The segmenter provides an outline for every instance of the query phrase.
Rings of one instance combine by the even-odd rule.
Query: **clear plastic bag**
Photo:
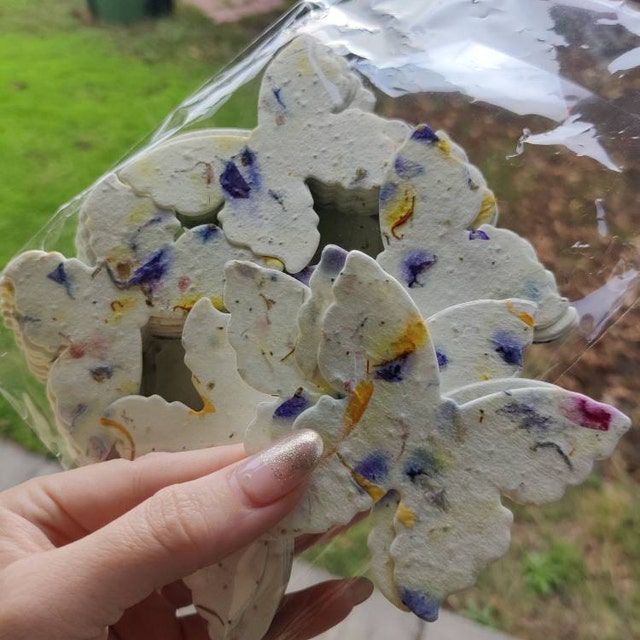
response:
[[[263,152],[283,153],[282,167],[306,186],[305,204],[319,214],[319,240],[301,233],[294,236],[300,250],[269,250],[258,243],[243,243],[243,226],[233,231],[236,244],[261,256],[263,266],[275,266],[304,280],[303,271],[318,261],[322,247],[333,244],[375,255],[385,248],[376,217],[381,184],[373,169],[357,167],[350,184],[333,179],[329,160],[333,148],[336,165],[349,165],[349,154],[358,151],[364,167],[367,143],[372,145],[370,164],[379,163],[385,142],[364,139],[356,122],[352,139],[339,140],[350,131],[347,125],[327,129],[326,146],[321,132],[305,137],[305,129],[356,108],[386,123],[384,136],[395,144],[415,126],[425,122],[456,150],[459,144],[495,193],[500,211],[500,226],[528,239],[577,314],[577,325],[543,335],[527,352],[523,377],[555,383],[616,405],[637,421],[638,291],[640,264],[637,211],[640,126],[640,14],[634,4],[601,0],[428,0],[411,3],[390,0],[301,2],[223,72],[183,102],[131,156],[58,211],[29,247],[75,255],[92,268],[102,265],[98,244],[109,236],[109,225],[97,233],[89,202],[111,197],[109,175],[131,189],[131,197],[149,197],[151,186],[140,167],[162,155],[205,188],[218,181],[229,197],[241,197],[253,178],[246,178],[254,160],[242,150],[247,141]],[[40,370],[42,380],[62,348],[59,344],[27,363],[10,330],[0,331],[0,383],[5,396],[42,439],[68,465],[91,461],[77,451],[57,424],[43,386],[32,373]],[[196,300],[175,305],[145,326],[141,394],[187,403],[194,411],[207,411],[190,384],[195,365],[183,366],[182,327]],[[312,51],[308,57],[314,79],[308,113],[280,139],[275,131],[285,122],[289,106],[279,93],[281,84],[260,74],[279,76],[271,64],[285,47],[303,36],[338,55],[326,70]],[[168,155],[170,145],[207,139],[229,100],[238,92],[255,93],[259,129],[268,118],[276,122],[274,131],[214,130],[219,163]],[[147,212],[147,222],[160,216],[166,232],[177,238],[200,225],[217,224],[231,234],[231,216],[221,211],[223,202],[204,208],[177,201],[167,180],[167,195],[151,194],[156,213]],[[163,261],[155,248],[147,252],[156,262],[137,263],[121,274],[111,262],[108,277],[122,290]],[[8,325],[16,321],[9,291],[4,308]],[[53,270],[46,277],[66,286],[65,273]],[[397,240],[407,219],[401,218],[390,232]],[[296,166],[309,161],[310,173],[297,175]],[[98,447],[95,457],[104,458],[112,451]],[[358,209],[357,224],[343,218]],[[94,377],[112,375],[98,367]],[[205,340],[194,330],[192,341]],[[239,422],[249,422],[253,408]],[[154,243],[153,233],[140,242]],[[268,196],[278,200],[275,187]]]

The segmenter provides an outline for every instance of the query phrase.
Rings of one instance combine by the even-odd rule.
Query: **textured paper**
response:
[[[236,350],[240,375],[255,388],[272,395],[283,395],[296,389],[303,382],[296,368],[293,353],[297,336],[297,326],[292,322],[308,294],[308,288],[297,280],[273,270],[265,270],[254,264],[235,261],[229,263],[226,269],[225,305],[232,313],[228,331],[230,343]]]
[[[159,249],[175,241],[181,226],[173,210],[156,205],[150,197],[137,193],[114,174],[108,174],[91,191],[80,209],[76,242],[79,258],[90,264],[105,264],[118,282],[125,282]]]
[[[286,536],[326,530],[381,502],[375,518],[371,544],[376,555],[371,566],[382,590],[391,601],[427,620],[436,620],[440,602],[450,593],[471,585],[481,568],[507,552],[512,515],[500,502],[501,492],[522,501],[539,503],[559,498],[567,485],[576,484],[588,476],[594,459],[610,455],[621,435],[629,428],[629,419],[613,408],[551,385],[506,377],[477,383],[468,372],[480,356],[482,368],[487,366],[484,350],[491,351],[496,374],[517,373],[534,323],[530,301],[480,301],[448,309],[432,318],[437,330],[432,333],[404,287],[370,258],[358,252],[350,252],[332,286],[332,302],[322,316],[317,368],[330,387],[324,394],[312,396],[302,389],[293,397],[261,407],[257,420],[248,428],[247,439],[267,440],[270,422],[274,433],[281,433],[283,418],[292,429],[313,428],[325,439],[325,454],[297,510],[277,526],[272,534]],[[463,364],[457,403],[453,380],[446,397],[441,387],[442,353],[464,354],[457,325],[470,322],[479,350],[473,343]],[[247,331],[246,340],[253,341],[253,332]],[[441,352],[434,347],[435,338],[440,342]],[[243,315],[245,307],[231,311]]]
[[[142,373],[142,327],[148,322],[149,312],[143,293],[135,290],[121,290],[114,285],[106,269],[93,269],[74,259],[67,260],[61,254],[29,251],[13,261],[3,273],[2,288],[11,295],[4,296],[5,318],[9,318],[9,325],[16,333],[30,363],[35,362],[36,372],[47,374],[47,391],[61,434],[76,453],[77,462],[82,463],[105,459],[115,446],[128,441],[128,434],[101,419],[103,410],[118,397],[139,392]]]
[[[183,134],[137,156],[118,171],[120,179],[138,193],[148,195],[158,206],[175,212],[188,219],[198,219],[209,214],[216,214],[224,202],[223,188],[220,182],[228,158],[240,153],[246,144],[249,132],[241,130],[211,129]]]
[[[260,540],[228,557],[218,564],[203,569],[185,579],[185,583],[192,592],[197,611],[207,621],[209,634],[211,639],[226,638],[233,640],[260,640],[266,633],[281,600],[290,575],[293,555],[293,546],[291,542],[278,540]]]
[[[535,341],[547,341],[557,338],[575,323],[575,310],[558,293],[553,275],[540,264],[531,245],[515,233],[492,226],[497,214],[495,198],[475,168],[465,162],[461,151],[457,151],[443,132],[434,133],[427,125],[420,125],[399,151],[380,191],[380,222],[386,250],[377,257],[381,266],[403,284],[426,318],[449,306],[477,299],[519,298],[535,302],[538,307],[535,328]]]
[[[226,203],[219,216],[229,240],[234,243],[248,245],[255,254],[273,256],[281,260],[290,273],[300,272],[311,262],[319,243],[318,218],[307,182],[310,178],[324,185],[338,185],[355,193],[369,192],[379,187],[395,151],[410,131],[404,122],[382,118],[372,113],[374,98],[345,60],[314,39],[306,36],[295,40],[282,50],[265,71],[259,98],[258,126],[247,142],[246,148],[230,160],[226,168],[224,192]],[[350,213],[358,211],[357,197]],[[345,219],[345,229],[353,224],[352,220]]]
[[[519,375],[524,364],[525,352],[533,339],[536,310],[536,305],[529,301],[508,299],[475,301],[447,308],[428,318],[428,325],[438,362],[440,378],[440,388],[443,393],[466,385],[498,378],[506,378]]]
[[[108,421],[130,436],[116,447],[122,457],[132,459],[153,451],[181,451],[242,442],[245,427],[254,415],[254,406],[270,398],[250,387],[238,374],[235,353],[229,343],[226,329],[230,316],[216,310],[208,299],[202,298],[194,307],[187,319],[182,339],[185,352],[185,361],[192,374],[192,382],[201,400],[201,407],[191,407],[181,402],[168,402],[156,394],[150,397],[128,396],[118,399],[104,410],[103,421]]]

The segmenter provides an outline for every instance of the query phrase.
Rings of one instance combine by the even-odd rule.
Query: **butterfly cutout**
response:
[[[166,208],[160,208],[150,197],[140,195],[113,174],[106,177],[91,191],[81,210],[77,243],[88,260],[108,269],[115,284],[122,289],[143,289],[151,310],[151,331],[156,335],[180,336],[188,312],[199,299],[208,297],[218,309],[222,309],[223,266],[230,259],[252,260],[274,267],[282,267],[278,261],[254,255],[250,250],[230,243],[221,228],[211,223],[197,225],[178,234],[182,227],[171,207],[179,205],[188,210],[197,206],[192,200],[204,207],[202,201],[211,198],[209,206],[221,206],[223,199],[219,188],[211,194],[199,192],[197,181],[181,166],[194,160],[183,148],[184,140],[176,140],[141,158],[130,167],[122,170],[125,176],[134,175],[141,190],[153,185],[156,197]],[[218,151],[238,147],[239,136],[222,135],[214,138]],[[177,183],[166,174],[171,161],[181,181],[196,185],[190,192],[184,186],[174,192],[169,189]],[[195,148],[204,153],[210,146],[204,144]],[[193,144],[193,134],[186,134],[186,138]],[[143,179],[153,177],[150,185]],[[205,136],[207,143],[212,136]]]
[[[149,321],[149,311],[143,293],[134,289],[122,290],[115,286],[106,269],[92,268],[75,259],[66,259],[61,254],[31,251],[21,254],[4,270],[0,284],[3,294],[4,317],[9,327],[13,329],[24,352],[30,367],[39,378],[47,380],[47,394],[54,410],[58,428],[77,464],[106,459],[117,442],[128,439],[128,435],[102,418],[106,407],[119,398],[139,391],[142,374],[142,329]]]
[[[299,321],[317,289],[323,291],[322,319],[313,326],[299,325],[300,335],[313,334],[318,346],[315,367],[308,380],[285,374],[286,385],[304,383],[278,401],[261,405],[246,437],[247,448],[258,448],[291,429],[312,428],[322,435],[326,452],[296,512],[279,524],[273,535],[287,536],[324,531],[379,503],[370,545],[374,551],[373,570],[385,595],[393,602],[427,620],[436,620],[440,602],[450,593],[471,585],[480,569],[507,552],[512,515],[501,503],[501,493],[526,502],[538,503],[559,498],[567,485],[578,483],[589,474],[594,459],[610,455],[630,421],[616,409],[552,385],[507,377],[478,383],[463,360],[456,378],[460,389],[442,390],[437,348],[439,322],[434,322],[433,334],[403,286],[366,255],[329,248],[311,280],[310,295],[300,306]],[[232,305],[241,278],[243,290],[272,276],[283,282],[289,277],[246,263],[232,263],[226,267],[228,280],[225,294],[231,313],[230,340],[239,353],[268,338],[276,346],[281,335],[290,335],[290,325],[281,329],[275,321],[247,322],[248,307]],[[498,322],[482,333],[483,323],[479,323],[477,341],[492,344],[496,360],[516,367],[521,347],[509,348],[494,339]],[[295,285],[287,281],[276,301],[288,299],[292,310],[300,296]],[[531,322],[513,314],[505,302],[505,318],[531,328]],[[233,339],[234,326],[251,326],[240,342]],[[461,319],[469,317],[468,307],[461,305]],[[452,320],[455,308],[446,310]]]
[[[325,185],[339,185],[352,191],[371,192],[381,185],[385,170],[399,145],[410,131],[404,122],[382,118],[373,113],[375,98],[344,59],[313,38],[304,36],[296,39],[280,52],[266,70],[260,89],[258,117],[258,126],[252,133],[243,152],[229,162],[225,174],[228,184],[224,189],[226,203],[218,216],[231,242],[248,245],[255,254],[278,257],[290,273],[299,272],[310,264],[319,243],[318,219],[307,181],[311,179]],[[285,229],[281,222],[284,216],[288,222]],[[374,203],[364,209],[377,209]]]
[[[103,418],[129,436],[115,444],[121,457],[132,459],[153,451],[182,451],[242,442],[245,426],[252,418],[255,405],[270,398],[248,385],[237,372],[236,357],[228,339],[226,330],[230,315],[218,311],[208,298],[201,298],[194,306],[186,321],[181,342],[185,350],[185,363],[192,374],[192,383],[201,399],[201,406],[194,408],[180,401],[169,402],[156,393],[148,397],[129,395],[115,400],[103,412]]]
[[[238,374],[235,353],[229,343],[227,329],[229,314],[219,312],[208,298],[201,298],[193,307],[186,320],[182,340],[185,351],[185,363],[192,373],[194,385],[202,399],[202,409],[196,410],[181,402],[168,402],[157,394],[147,398],[139,396],[127,396],[114,401],[103,414],[106,419],[128,433],[130,437],[116,444],[120,456],[131,459],[152,451],[177,451],[223,445],[242,441],[245,426],[253,416],[255,406],[270,397],[249,386]],[[259,640],[266,632],[279,605],[290,574],[293,557],[292,542],[287,540],[258,540],[212,566],[205,567],[185,579],[199,613],[207,622],[211,638]]]
[[[535,340],[541,342],[556,339],[575,323],[576,311],[558,293],[553,275],[540,264],[531,245],[515,233],[492,225],[497,219],[496,201],[479,171],[468,163],[465,153],[442,132],[434,133],[427,125],[419,125],[399,150],[380,192],[380,224],[386,249],[376,258],[384,269],[402,283],[425,317],[451,306],[471,300],[517,298],[534,301],[538,307],[535,328]]]

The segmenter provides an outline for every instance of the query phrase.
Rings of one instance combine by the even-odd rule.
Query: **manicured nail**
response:
[[[352,600],[353,606],[359,605],[366,600],[372,595],[374,588],[373,584],[369,579],[361,577],[351,580],[349,585],[351,598]]]
[[[310,475],[322,456],[323,444],[322,438],[314,431],[305,429],[293,433],[260,453],[253,456],[240,465],[235,472],[238,482],[243,490],[255,504],[264,505],[277,501],[295,488]]]

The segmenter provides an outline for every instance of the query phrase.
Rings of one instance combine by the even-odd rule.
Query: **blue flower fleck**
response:
[[[375,378],[390,382],[399,382],[404,379],[403,372],[403,368],[407,359],[407,354],[385,363],[376,368],[375,374]]]
[[[404,158],[398,155],[394,163],[394,168],[397,175],[404,179],[409,180],[414,178],[424,173],[425,171],[424,167],[418,163]]]
[[[523,403],[513,402],[496,411],[498,415],[506,415],[519,418],[520,422],[519,427],[528,431],[532,430],[545,432],[550,428],[554,426],[554,420],[549,416],[544,415],[540,413],[533,407]]]
[[[227,162],[224,170],[220,176],[220,183],[222,188],[227,195],[232,198],[246,199],[250,197],[251,188],[242,175],[234,162]]]
[[[303,284],[309,286],[310,279],[313,274],[315,270],[315,266],[308,266],[301,271],[290,275],[294,278]]]
[[[100,383],[112,378],[114,372],[112,367],[109,365],[101,365],[90,370],[91,375],[95,381]]]
[[[276,418],[285,419],[289,420],[294,419],[304,411],[309,405],[307,400],[301,391],[297,391],[293,396],[278,406],[274,412],[273,417]]]
[[[387,457],[382,451],[377,451],[372,453],[365,458],[354,467],[354,472],[369,481],[378,484],[384,482],[389,473],[389,462]]]
[[[412,250],[406,254],[402,260],[400,265],[402,276],[406,284],[410,288],[417,286],[422,286],[418,279],[423,274],[437,262],[437,256],[427,250]]]
[[[64,263],[61,262],[54,270],[47,274],[47,278],[60,285],[64,286],[67,294],[71,299],[74,299],[71,288],[71,281],[64,267]]]
[[[164,277],[168,270],[170,265],[170,254],[168,248],[162,248],[152,254],[150,258],[137,269],[136,269],[131,277],[126,284],[127,287],[139,285],[152,285],[157,283]]]
[[[412,134],[411,139],[429,143],[434,144],[440,141],[440,139],[430,127],[425,124],[421,124],[423,125],[418,126]]]
[[[201,225],[194,228],[194,234],[204,243],[206,243],[217,236],[220,230],[216,225],[212,224],[208,224],[204,225]]]
[[[261,175],[258,167],[257,156],[249,147],[245,147],[240,155],[240,161],[243,167],[246,167],[249,173],[249,183],[252,189],[260,189],[262,182]]]
[[[252,166],[256,161],[256,154],[247,147],[245,147],[240,156],[242,165],[245,166]]]
[[[446,354],[440,350],[436,350],[436,356],[438,364],[440,370],[444,369],[448,366],[449,362],[448,358]]]
[[[274,88],[273,87],[272,92],[278,104],[282,109],[284,111],[286,111],[286,106],[282,98],[281,92],[281,88]]]
[[[471,229],[469,232],[469,237],[468,235],[469,240],[488,240],[490,239],[487,233],[482,230],[476,229]]]
[[[389,182],[382,185],[380,189],[379,199],[381,204],[388,202],[392,198],[393,198],[397,191],[397,186],[394,182]]]
[[[318,269],[330,276],[336,276],[343,268],[348,254],[345,250],[338,246],[334,245],[328,245],[323,249],[320,261],[318,265]]]
[[[430,451],[420,448],[411,452],[406,461],[403,468],[404,474],[414,483],[419,476],[433,477],[437,476],[442,470],[442,465]]]
[[[422,619],[429,622],[433,622],[437,620],[439,614],[440,600],[436,597],[419,591],[406,588],[401,588],[401,597],[402,603],[406,606],[415,614]]]
[[[529,282],[524,288],[524,298],[528,299],[535,302],[539,302],[541,299],[541,294],[540,289],[537,284],[533,283],[534,282]]]
[[[506,364],[514,366],[522,366],[523,362],[524,345],[522,344],[517,335],[509,331],[499,330],[494,335],[491,340],[494,346],[495,350]]]

